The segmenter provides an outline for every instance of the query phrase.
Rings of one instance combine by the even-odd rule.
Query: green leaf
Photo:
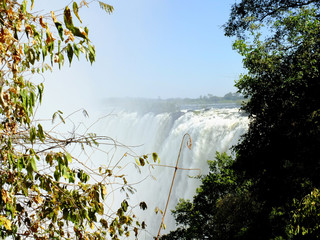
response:
[[[38,136],[41,142],[44,142],[45,137],[42,126],[39,124],[38,125]]]
[[[70,31],[74,34],[73,35],[83,38],[87,40],[89,40],[87,36],[87,33],[80,27],[81,28],[75,27]]]
[[[73,52],[74,54],[72,46],[70,43],[67,45],[67,53],[70,65],[71,66],[72,59],[73,57]]]
[[[103,2],[99,1],[98,0],[101,9],[103,9],[106,13],[111,14],[113,12],[114,8],[114,7]]]
[[[124,212],[126,212],[129,204],[128,203],[125,199],[121,204],[121,207]]]
[[[33,65],[34,65],[36,59],[36,55],[34,50],[33,48],[29,48],[28,51],[27,55],[28,61],[29,62]]]
[[[22,170],[23,167],[24,169],[25,165],[22,157],[18,157],[20,158],[17,158],[17,170],[20,171]]]
[[[72,158],[70,154],[68,152],[67,154],[66,152],[65,157],[68,163],[72,163]]]
[[[22,13],[26,13],[26,10],[27,0],[24,0],[21,5],[21,9]]]
[[[3,7],[6,11],[7,9],[7,5],[6,0],[2,0]]]
[[[57,22],[54,22],[57,29],[60,37],[62,41],[64,40],[63,33],[63,28],[61,23],[56,21]]]
[[[86,32],[81,28],[75,27],[73,24],[70,8],[67,6],[64,11],[64,22],[67,28],[71,31],[74,36],[77,36],[85,39],[88,40],[88,38]]]
[[[79,9],[77,3],[75,2],[73,2],[73,11],[76,16],[80,22],[81,24],[82,22],[78,13]]]
[[[58,115],[59,117],[64,124],[65,122],[65,121],[63,117],[62,116],[63,112],[59,110],[60,111],[55,112],[53,115],[52,119],[52,123],[54,123],[54,119],[55,120]]]
[[[71,14],[70,8],[67,5],[64,11],[64,22],[66,26],[70,31],[71,29],[71,33],[73,31],[74,27]]]
[[[156,152],[153,152],[152,155],[154,163],[155,162],[158,160],[158,156]]]
[[[39,95],[39,100],[41,104],[42,100],[42,99],[44,87],[43,83],[42,83],[37,86]]]
[[[76,46],[78,45],[74,43],[73,45],[73,49],[74,53],[77,57],[79,60],[79,54],[80,50],[78,46]]]
[[[93,45],[92,47],[89,43],[88,45],[89,53],[89,58],[91,65],[95,60],[95,50]]]
[[[30,140],[31,144],[33,144],[36,137],[36,131],[35,127],[31,127],[30,130]]]
[[[42,52],[43,60],[44,62],[46,55],[47,57],[47,45],[43,45],[42,48]]]
[[[54,177],[56,181],[60,181],[59,180],[61,176],[60,172],[56,170],[54,173]]]
[[[32,156],[30,163],[31,166],[33,171],[37,171],[37,168],[36,163],[34,158]]]

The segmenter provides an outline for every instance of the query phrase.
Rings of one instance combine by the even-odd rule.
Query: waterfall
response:
[[[186,110],[175,112],[163,112],[158,114],[150,112],[139,113],[138,111],[113,110],[99,125],[99,132],[109,136],[115,140],[124,144],[129,147],[132,152],[137,155],[156,152],[160,159],[160,164],[165,165],[175,166],[182,138],[186,132],[191,136],[192,144],[190,151],[184,142],[179,164],[179,167],[191,169],[201,169],[201,174],[208,174],[208,160],[214,160],[216,151],[231,153],[229,148],[237,143],[241,135],[247,131],[248,123],[248,118],[235,107],[221,108],[211,107],[207,109],[193,110]],[[146,222],[147,226],[147,232],[141,234],[138,239],[152,239],[152,236],[156,236],[162,218],[161,214],[155,214],[155,207],[164,210],[168,195],[174,171],[174,168],[162,167],[149,168],[145,166],[141,175],[133,168],[127,168],[124,172],[132,182],[141,180],[145,176],[149,176],[145,180],[134,186],[138,190],[130,199],[130,203],[136,201],[145,201],[148,206],[147,211],[138,211],[139,219]],[[200,183],[198,179],[190,177],[198,175],[200,171],[192,170],[178,170],[169,205],[165,220],[166,228],[162,233],[175,229],[175,222],[169,210],[174,208],[180,198],[191,199]],[[110,154],[110,159],[114,161],[123,157],[124,152],[128,152],[128,148],[123,150],[120,148]]]

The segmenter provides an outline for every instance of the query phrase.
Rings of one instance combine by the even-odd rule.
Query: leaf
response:
[[[135,159],[136,162],[138,166],[141,166],[140,161],[139,163],[138,159]]]
[[[43,83],[42,83],[37,86],[39,95],[39,100],[41,104],[42,100],[42,99],[44,87]]]
[[[147,204],[144,202],[140,202],[139,207],[141,208],[139,209],[146,210],[147,208]]]
[[[140,156],[139,161],[141,166],[144,166],[145,164],[145,160],[141,157]]]
[[[79,54],[80,50],[77,45],[77,44],[74,43],[73,46],[74,53],[77,57],[79,60]]]
[[[106,194],[107,196],[107,190],[105,186],[106,185],[101,185],[101,195],[103,200],[105,197]]]
[[[95,60],[95,55],[90,52],[89,53],[89,59],[91,64],[92,66],[92,64]]]
[[[42,126],[40,125],[42,124],[38,124],[38,134],[37,134],[41,142],[44,142],[45,137]]]
[[[48,26],[43,22],[43,16],[40,16],[39,18],[39,22],[42,27],[45,28]]]
[[[59,180],[61,176],[60,172],[56,170],[54,173],[54,177],[56,181],[60,181]]]
[[[73,23],[70,8],[67,6],[64,11],[64,22],[67,28],[71,31],[74,36],[77,36],[85,39],[88,40],[87,34],[82,28],[78,28],[73,25]]]
[[[121,203],[121,207],[124,212],[126,212],[128,207],[128,202],[125,200]]]
[[[26,13],[26,10],[27,0],[24,0],[21,5],[21,9],[22,13]]]
[[[64,40],[63,33],[63,28],[61,23],[59,22],[55,22],[55,25],[58,31],[60,37],[62,41]]]
[[[166,225],[163,223],[161,224],[163,229],[166,229]]]
[[[38,204],[41,204],[43,202],[43,198],[39,195],[36,195],[33,199],[34,202]]]
[[[94,223],[92,222],[90,222],[90,227],[93,231],[94,227]]]
[[[106,13],[111,14],[113,12],[114,8],[114,7],[103,2],[99,1],[98,0],[101,9],[103,9]]]
[[[31,166],[33,171],[37,171],[37,168],[36,163],[34,158],[32,156],[30,163]]]
[[[0,226],[4,226],[6,230],[11,230],[11,221],[9,220],[4,216],[0,216]]]
[[[79,15],[78,14],[79,9],[77,3],[75,2],[73,2],[73,11],[76,16],[80,22],[81,24],[82,22]]]
[[[100,222],[103,227],[107,229],[108,227],[108,222],[104,219],[100,219]]]
[[[34,0],[31,0],[31,11],[33,8],[34,4]]]
[[[30,140],[31,144],[33,144],[36,137],[36,131],[35,127],[31,127],[30,130]]]
[[[71,30],[72,34],[74,34],[76,36],[83,38],[87,40],[89,40],[87,36],[87,34],[81,27],[79,28],[75,27]]]
[[[65,123],[65,121],[63,117],[62,116],[63,112],[59,110],[60,111],[55,112],[53,115],[52,119],[52,123],[54,123],[54,121],[57,115],[58,115],[62,122]]]
[[[70,43],[67,45],[67,53],[70,65],[71,66],[72,59],[73,57],[73,52],[74,54],[72,46]]]
[[[74,27],[71,14],[70,8],[67,5],[64,11],[64,22],[66,26],[69,30],[73,31]]]
[[[66,152],[65,157],[68,163],[72,163],[72,158],[70,154],[68,152],[67,154]]]
[[[155,152],[152,153],[153,161],[156,162],[158,158],[158,156],[156,152]]]

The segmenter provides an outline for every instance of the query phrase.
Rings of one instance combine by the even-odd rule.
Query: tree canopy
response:
[[[313,7],[317,12],[318,17],[319,13],[320,0],[265,0],[261,1],[249,0],[243,0],[238,3],[233,4],[231,11],[229,20],[227,22],[224,26],[226,36],[236,36],[240,38],[245,37],[247,32],[252,26],[252,24],[259,23],[257,24],[265,23],[267,24],[276,20],[280,20],[287,15],[290,11],[294,11],[303,7]]]
[[[243,63],[247,72],[241,76],[235,85],[248,101],[244,103],[242,109],[249,114],[250,122],[248,131],[233,149],[235,156],[234,163],[229,167],[232,171],[227,173],[229,177],[235,176],[233,194],[229,195],[229,188],[216,189],[216,182],[204,182],[192,202],[182,201],[174,212],[177,222],[184,224],[175,233],[193,231],[191,226],[196,226],[195,232],[215,231],[223,217],[226,222],[211,239],[220,239],[219,234],[227,239],[319,239],[319,225],[317,216],[318,192],[320,185],[320,158],[318,151],[320,144],[320,127],[319,123],[320,103],[320,66],[319,62],[320,50],[320,21],[319,17],[320,1],[275,1],[271,0],[259,1],[243,0],[233,5],[230,18],[225,27],[225,35],[238,37],[233,46],[243,57]],[[191,218],[197,220],[198,213],[206,219],[201,226],[189,224],[189,217],[186,221],[180,220],[187,209]],[[213,211],[202,212],[195,208],[196,204],[204,206],[209,198]],[[207,193],[205,198],[198,203],[199,198],[206,188],[217,191],[213,196]],[[241,211],[234,211],[234,204],[244,209],[250,209],[248,217]],[[220,171],[210,172],[207,177],[220,178]],[[243,192],[237,190],[245,188],[248,193],[248,200],[243,199]],[[176,239],[189,239],[182,234]],[[219,170],[225,174],[225,165]],[[226,215],[220,215],[221,211],[229,213]],[[229,204],[221,206],[221,201]],[[195,239],[204,239],[195,235]],[[223,211],[216,207],[223,206]]]
[[[119,183],[121,190],[129,193],[134,191],[123,175],[117,175],[114,171],[120,164],[101,166],[96,169],[91,168],[69,152],[69,146],[79,145],[83,152],[88,148],[97,148],[101,145],[118,144],[108,137],[94,134],[79,134],[75,131],[72,137],[66,138],[52,131],[47,131],[35,117],[35,111],[41,102],[45,84],[34,81],[34,76],[47,70],[51,70],[54,65],[62,66],[67,60],[71,66],[73,58],[82,55],[92,64],[95,60],[95,49],[89,38],[89,30],[81,24],[80,10],[89,4],[85,0],[79,1],[71,1],[61,12],[41,13],[31,12],[36,1],[32,0],[28,1],[2,0],[0,4],[0,146],[0,186],[1,190],[0,205],[0,239],[117,239],[121,236],[129,236],[131,232],[138,237],[138,230],[145,228],[145,223],[136,221],[128,198],[124,198],[116,212],[106,209],[105,201],[113,190],[112,183],[119,180],[124,183]],[[109,14],[113,12],[113,7],[101,1],[91,1],[98,3],[100,7]],[[58,118],[64,124],[66,120],[60,110],[53,115],[52,121]],[[143,163],[148,160],[148,155],[141,156],[138,162]],[[138,206],[145,210],[146,204],[142,201]],[[153,153],[153,158],[157,160],[157,155]]]

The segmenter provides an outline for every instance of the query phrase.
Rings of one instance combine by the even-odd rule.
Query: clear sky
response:
[[[85,24],[89,29],[89,35],[96,48],[96,62],[91,66],[86,61],[74,59],[74,63],[70,69],[67,64],[59,72],[56,68],[52,74],[46,74],[46,89],[48,98],[56,98],[57,90],[59,96],[66,95],[80,103],[111,97],[134,97],[157,98],[187,97],[196,98],[209,93],[220,97],[229,92],[235,92],[234,83],[243,70],[241,56],[232,49],[233,40],[224,36],[222,26],[227,21],[231,6],[236,0],[203,0],[199,1],[183,0],[111,0],[106,2],[114,6],[115,10],[112,15],[108,15],[100,9],[98,3],[92,3],[89,8],[80,9],[80,14]],[[44,0],[35,0],[36,9],[45,9],[49,10],[63,7],[68,1],[58,0],[54,1]]]

